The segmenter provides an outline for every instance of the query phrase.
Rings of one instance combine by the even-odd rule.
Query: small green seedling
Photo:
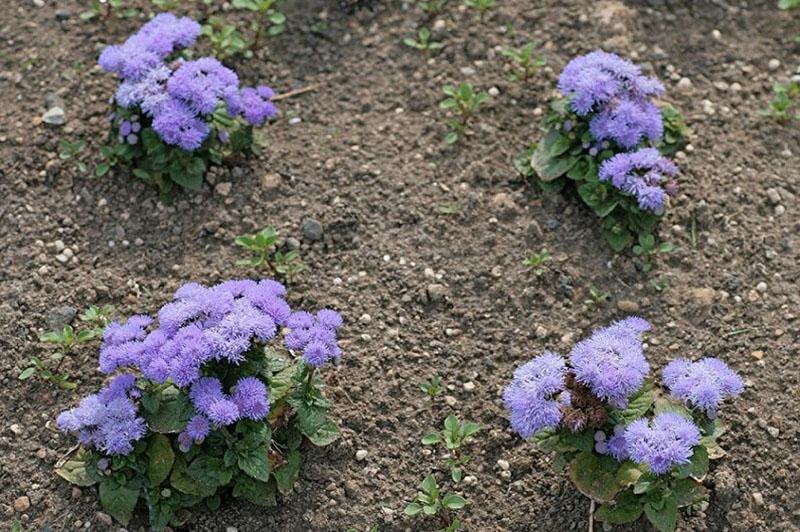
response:
[[[403,43],[408,46],[422,51],[437,50],[444,48],[444,44],[430,40],[431,34],[430,30],[426,27],[423,27],[418,30],[418,40],[411,38],[407,38],[403,39]]]
[[[261,267],[265,266],[273,272],[289,280],[299,273],[304,270],[304,266],[299,262],[299,250],[282,251],[276,248],[279,236],[273,227],[268,227],[253,235],[243,235],[236,238],[235,243],[253,253],[252,258],[236,261],[239,266]]]
[[[673,248],[672,242],[663,242],[657,244],[655,238],[652,234],[643,234],[639,235],[638,244],[634,245],[632,250],[634,255],[638,259],[637,264],[642,271],[648,271],[652,268],[653,260],[660,254],[669,253]]]
[[[437,212],[441,214],[450,215],[454,215],[461,214],[464,210],[466,206],[463,202],[455,202],[444,205],[437,206]]]
[[[774,99],[769,103],[769,107],[761,112],[763,116],[781,121],[788,121],[792,119],[800,119],[800,81],[793,80],[785,84],[778,83],[772,87],[775,94]]]
[[[530,267],[535,276],[540,277],[545,273],[546,269],[545,263],[551,261],[551,256],[546,249],[542,249],[539,254],[534,254],[523,262],[524,265]]]
[[[659,293],[663,293],[669,290],[669,281],[666,279],[657,279],[655,280],[651,280],[648,286],[655,292]]]
[[[420,389],[429,397],[431,401],[435,400],[442,392],[441,379],[438,375],[434,374],[428,380],[424,382],[420,385]]]
[[[467,503],[465,498],[457,494],[449,492],[441,494],[434,475],[430,474],[421,482],[421,490],[417,494],[415,500],[407,505],[404,511],[406,515],[413,517],[421,514],[428,517],[438,516],[444,528],[439,532],[453,532],[459,530],[461,526],[460,521],[456,518],[451,518],[450,511],[462,509]]]
[[[480,426],[472,422],[467,422],[461,423],[455,414],[451,414],[444,420],[444,427],[442,431],[428,434],[422,440],[423,445],[437,445],[443,443],[452,456],[446,461],[451,470],[451,477],[454,483],[460,482],[463,477],[463,468],[471,459],[470,455],[465,454],[463,449],[472,436],[480,430]]]
[[[535,42],[530,42],[521,48],[517,49],[511,48],[507,48],[502,51],[503,55],[513,60],[517,68],[512,69],[510,79],[514,81],[526,81],[536,74],[539,69],[546,65],[546,59],[542,56],[535,56],[534,51],[539,44]]]
[[[70,380],[70,373],[61,370],[61,366],[66,359],[73,354],[75,348],[79,345],[100,337],[108,324],[114,307],[108,306],[101,307],[91,306],[78,318],[89,327],[77,331],[70,325],[65,325],[61,331],[51,331],[40,336],[40,342],[55,344],[56,350],[50,354],[47,363],[38,357],[31,357],[29,367],[22,371],[19,376],[19,380],[27,380],[34,376],[57,385],[64,389],[73,390],[78,384]]]
[[[232,4],[234,8],[241,9],[245,9],[257,13],[252,25],[255,35],[252,45],[253,44],[254,49],[265,32],[268,37],[276,36],[284,32],[286,28],[286,18],[284,14],[276,8],[277,0],[233,0]]]
[[[463,0],[463,4],[467,7],[475,9],[479,11],[480,20],[483,21],[487,12],[495,6],[495,0]]]
[[[138,10],[133,7],[124,8],[123,0],[94,0],[89,10],[83,12],[78,16],[82,20],[89,20],[100,17],[106,18],[110,17],[112,13],[118,18],[130,18],[134,17],[138,14]]]
[[[202,32],[209,40],[212,46],[212,54],[219,59],[223,59],[242,54],[246,57],[251,57],[252,53],[249,49],[249,45],[243,38],[241,34],[236,27],[225,23],[225,20],[220,17],[210,17],[207,24],[202,27]]]
[[[800,8],[800,0],[779,0],[778,7],[783,10],[787,10],[795,8]]]
[[[610,294],[593,285],[589,288],[590,295],[590,299],[585,300],[584,303],[588,306],[602,306],[606,304],[610,298]]]
[[[449,0],[421,0],[417,2],[418,7],[424,11],[430,14],[438,14],[443,12]]]
[[[80,172],[85,174],[87,171],[87,167],[85,163],[79,159],[82,151],[87,143],[81,139],[74,142],[71,142],[67,140],[61,140],[59,143],[59,158],[63,160],[74,160]]]
[[[456,87],[452,85],[447,85],[443,87],[443,91],[447,98],[440,102],[440,108],[447,111],[454,113],[457,117],[447,120],[451,130],[447,135],[446,140],[448,144],[453,144],[461,138],[470,134],[468,127],[469,122],[480,106],[489,100],[489,95],[486,91],[476,93],[474,87],[468,83],[462,83]]]

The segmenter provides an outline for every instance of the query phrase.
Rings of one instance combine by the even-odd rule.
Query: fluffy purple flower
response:
[[[171,99],[166,90],[166,85],[173,72],[166,65],[159,65],[146,73],[141,79],[124,81],[118,88],[115,99],[119,105],[128,108],[138,106],[147,115],[154,116],[158,113],[162,105]],[[134,129],[132,124],[132,132],[139,131]]]
[[[659,214],[663,212],[667,196],[665,188],[678,173],[678,168],[673,162],[662,156],[656,148],[643,148],[636,151],[618,154],[603,162],[599,172],[599,181],[609,182],[615,187],[631,195],[637,199],[640,208]]]
[[[323,309],[317,312],[316,317],[320,324],[326,327],[333,329],[337,329],[343,325],[343,319],[341,314],[331,309]]]
[[[239,380],[234,389],[231,397],[232,401],[236,404],[242,417],[257,421],[266,417],[270,409],[267,388],[261,380],[255,377],[246,377]]]
[[[278,113],[277,107],[271,100],[275,93],[270,87],[264,86],[260,86],[256,88],[245,88],[239,91],[228,90],[225,94],[225,98],[228,112],[233,116],[242,115],[250,125],[259,126],[268,120],[276,117]]]
[[[673,412],[664,412],[656,416],[649,425],[647,419],[640,419],[635,421],[628,426],[624,434],[627,453],[633,461],[642,464],[647,464],[654,474],[665,474],[674,466],[689,463],[693,454],[693,447],[699,444],[701,439],[700,432],[693,422]]]
[[[175,71],[167,84],[167,90],[170,95],[183,101],[194,113],[204,115],[213,112],[227,91],[238,87],[238,78],[234,72],[221,64],[217,59],[205,57],[197,60],[185,62]]]
[[[192,385],[189,396],[196,409],[202,413],[206,414],[210,411],[211,405],[217,401],[225,398],[222,388],[222,384],[218,379],[211,377],[203,377],[198,380]]]
[[[186,105],[176,100],[167,100],[160,105],[153,121],[152,127],[165,143],[177,146],[187,151],[193,151],[199,148],[210,133],[210,127],[206,122],[197,117],[195,113]]]
[[[660,111],[652,102],[641,102],[630,100],[621,100],[616,105],[606,107],[597,113],[590,121],[590,130],[594,138],[599,141],[612,140],[624,148],[629,149],[639,144],[644,138],[654,142],[661,138],[663,134],[663,119]]]
[[[241,414],[236,404],[228,398],[221,398],[223,399],[218,399],[209,405],[207,413],[209,420],[217,426],[226,426],[235,422],[240,418]]]
[[[210,431],[210,425],[208,419],[199,413],[191,418],[186,427],[186,431],[195,443],[201,443],[208,435]]]
[[[550,352],[545,352],[517,369],[510,384],[505,389],[503,395],[504,403],[510,414],[510,422],[512,429],[526,439],[545,427],[556,427],[561,420],[561,402],[555,396],[565,388],[565,358]]]
[[[577,114],[584,116],[615,100],[624,99],[642,102],[651,97],[660,95],[664,89],[663,85],[655,79],[642,75],[639,67],[617,55],[599,50],[588,54],[574,58],[564,69],[559,77],[558,88],[563,94],[571,98],[572,106]]]
[[[669,363],[663,372],[663,380],[673,396],[685,402],[688,406],[705,412],[709,418],[714,419],[718,408],[726,398],[738,397],[744,390],[743,382],[740,376],[728,367],[726,363],[716,358],[705,358],[694,362],[684,359],[676,359]]]
[[[286,325],[290,330],[284,340],[286,347],[291,350],[303,350],[304,361],[309,364],[318,368],[328,361],[334,359],[340,359],[341,351],[338,345],[336,329],[340,327],[343,321],[340,315],[334,311],[325,309],[315,316],[307,312],[302,311],[291,314],[286,321]]]
[[[137,415],[137,408],[131,398],[136,378],[131,375],[121,375],[114,379],[111,383],[96,394],[84,397],[76,408],[62,412],[57,419],[57,426],[61,431],[76,433],[81,443],[95,448],[110,455],[128,455],[133,449],[133,443],[143,437],[146,431],[145,420]]]
[[[627,445],[624,434],[626,429],[623,425],[615,425],[614,432],[610,437],[606,438],[606,434],[601,431],[595,432],[595,451],[601,454],[609,455],[621,462],[628,458]]]
[[[106,328],[103,333],[104,342],[109,345],[119,345],[134,340],[141,340],[145,335],[145,328],[149,326],[152,322],[152,317],[145,315],[135,315],[129,317],[124,325],[116,321],[110,323]]]
[[[576,344],[570,354],[570,358],[576,379],[590,388],[594,395],[618,408],[626,408],[629,397],[641,387],[649,370],[649,365],[644,356],[641,337],[645,325],[639,317],[632,321],[619,321],[606,328],[598,329],[588,338]]]

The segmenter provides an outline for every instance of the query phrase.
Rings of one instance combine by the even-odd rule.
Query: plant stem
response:
[[[290,98],[304,93],[313,91],[317,90],[321,86],[318,84],[314,84],[298,89],[292,90],[288,92],[276,95],[271,98],[271,101],[277,101]]]
[[[589,520],[588,532],[593,532],[594,530],[594,521],[595,503],[594,499],[590,499]]]

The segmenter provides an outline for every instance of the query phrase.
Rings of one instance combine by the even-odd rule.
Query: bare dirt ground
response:
[[[214,170],[202,192],[180,194],[171,208],[159,204],[155,192],[123,170],[101,179],[90,179],[56,156],[58,140],[84,138],[92,159],[105,137],[106,102],[116,81],[94,66],[100,49],[134,32],[144,19],[80,21],[85,3],[10,1],[0,13],[0,196],[0,455],[0,520],[7,528],[15,517],[32,530],[104,529],[94,491],[76,492],[53,473],[53,464],[73,443],[54,429],[55,414],[77,402],[76,394],[16,378],[31,357],[48,349],[37,341],[39,333],[64,324],[89,303],[114,304],[122,315],[154,311],[184,281],[212,282],[255,274],[234,264],[243,254],[231,244],[234,236],[273,224],[284,237],[298,238],[307,269],[290,289],[291,299],[309,306],[332,305],[346,313],[345,354],[339,367],[327,371],[343,438],[331,447],[311,452],[295,493],[269,512],[244,503],[229,503],[215,513],[199,511],[189,530],[337,531],[380,524],[382,530],[430,530],[436,524],[405,519],[401,511],[424,476],[442,465],[441,457],[424,451],[418,440],[452,411],[485,427],[472,448],[475,483],[463,487],[470,504],[461,514],[470,531],[559,531],[587,529],[588,501],[548,465],[548,456],[509,432],[500,395],[514,368],[545,349],[563,352],[592,328],[633,311],[654,322],[647,353],[656,370],[676,356],[715,355],[728,361],[748,381],[745,395],[721,413],[731,428],[721,442],[731,453],[711,467],[709,510],[684,518],[681,530],[782,531],[799,530],[800,370],[797,356],[800,129],[761,118],[773,81],[787,78],[797,66],[800,18],[776,10],[776,0],[725,1],[501,0],[483,23],[455,2],[436,21],[405,3],[385,1],[373,12],[344,15],[331,0],[288,1],[289,30],[251,58],[234,62],[246,83],[267,82],[281,92],[318,83],[321,89],[281,103],[282,117],[265,130],[271,144],[264,155]],[[539,118],[553,92],[558,72],[573,56],[598,48],[630,57],[666,82],[666,98],[684,112],[696,134],[680,159],[682,193],[661,226],[661,235],[678,249],[646,275],[606,248],[598,221],[572,196],[546,196],[518,178],[511,161],[537,135]],[[476,136],[447,148],[443,115],[437,107],[443,84],[464,81],[499,92],[477,119]],[[527,85],[509,81],[501,48],[538,39],[550,65]],[[81,348],[68,367],[79,378],[81,395],[99,387],[96,344]],[[424,24],[447,46],[440,54],[424,55],[400,43]],[[417,385],[433,371],[442,375],[448,396],[429,405]],[[63,101],[67,124],[56,128],[39,122],[49,93]],[[554,256],[544,277],[535,278],[521,261],[544,247]],[[323,223],[322,241],[309,240],[300,227],[309,216]],[[586,305],[592,285],[612,294],[606,306]],[[56,260],[59,239],[75,256],[64,264]],[[181,12],[202,16],[201,2],[182,2]],[[12,505],[21,495],[30,498],[30,508],[20,513]],[[463,204],[460,214],[442,214],[440,206]],[[369,452],[363,462],[355,459],[357,449]]]

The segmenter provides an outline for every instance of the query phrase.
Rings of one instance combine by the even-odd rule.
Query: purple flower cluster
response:
[[[591,133],[597,141],[612,140],[626,149],[633,148],[643,140],[657,141],[663,134],[663,120],[659,110],[649,99],[663,93],[664,87],[658,80],[643,75],[639,67],[617,55],[601,51],[597,51],[572,59],[563,70],[558,83],[559,90],[570,99],[572,108],[579,116],[588,117]]]
[[[127,142],[128,144],[135,145],[138,141],[138,134],[141,129],[141,125],[136,114],[128,120],[123,120],[119,126],[119,135],[118,139],[119,143]]]
[[[595,442],[595,451],[600,454],[609,455],[621,462],[628,458],[627,443],[625,437],[625,425],[616,425],[613,430],[613,434],[609,437],[602,431],[597,431],[594,436]]]
[[[561,405],[569,403],[569,392],[563,392],[559,397],[555,396],[564,389],[566,370],[564,358],[551,352],[545,352],[522,366],[515,370],[512,382],[505,388],[503,396],[505,405],[510,414],[511,428],[526,440],[543,428],[558,426],[562,418]]]
[[[700,443],[701,437],[699,430],[693,422],[673,412],[664,412],[656,416],[650,424],[645,418],[637,420],[630,424],[625,431],[624,436],[628,456],[635,462],[648,465],[654,474],[663,474],[669,471],[673,466],[689,463],[693,454],[693,447]]]
[[[265,384],[258,377],[245,377],[240,379],[233,388],[230,394],[224,393],[222,383],[215,377],[202,377],[193,383],[190,390],[189,396],[197,413],[188,423],[185,430],[178,437],[179,446],[185,451],[189,449],[193,443],[202,443],[209,433],[212,427],[226,426],[243,419],[258,421],[266,417],[270,410],[268,392]]]
[[[636,151],[618,154],[603,162],[599,172],[599,181],[609,182],[615,187],[633,196],[637,201],[640,208],[658,214],[662,213],[665,207],[668,196],[674,195],[677,191],[677,186],[673,178],[678,174],[678,168],[671,160],[661,155],[656,148],[643,148]]]
[[[175,70],[169,62],[171,54],[194,43],[201,31],[200,24],[187,17],[179,18],[169,13],[163,13],[156,16],[122,44],[109,46],[101,54],[99,64],[104,70],[118,74],[122,81],[117,91],[116,102],[124,108],[138,108],[153,120],[152,127],[165,143],[190,151],[200,148],[211,131],[207,117],[220,106],[226,106],[232,116],[242,116],[250,125],[260,125],[277,115],[277,109],[271,100],[275,93],[267,86],[240,89],[237,75],[214,58],[206,57],[191,61],[174,60]],[[120,133],[122,140],[134,145],[138,137]]]
[[[108,385],[97,393],[84,397],[76,408],[62,412],[57,419],[57,427],[64,432],[76,433],[81,444],[93,447],[111,455],[126,455],[132,451],[134,442],[142,438],[146,431],[145,420],[137,415],[137,409],[133,399],[139,396],[139,390],[135,388],[135,376],[124,374],[116,377]],[[126,335],[124,331],[117,330],[117,334]]]
[[[589,387],[594,395],[617,408],[626,408],[629,397],[641,387],[649,370],[649,365],[644,356],[641,335],[650,329],[650,324],[646,320],[636,317],[630,317],[614,323],[608,327],[596,330],[590,337],[576,344],[570,354],[570,361],[577,381]]]
[[[285,345],[292,350],[302,350],[304,359],[310,366],[319,367],[331,359],[339,359],[342,354],[336,340],[337,329],[343,324],[341,316],[338,312],[328,309],[321,309],[315,316],[307,312],[296,312],[289,318],[286,325],[290,330],[285,339]]]
[[[728,367],[726,363],[716,358],[705,358],[695,362],[684,359],[677,359],[669,363],[663,372],[663,380],[673,396],[685,402],[691,407],[705,412],[708,417],[712,419],[716,417],[717,409],[726,398],[739,396],[744,390],[743,382],[740,376]]]

